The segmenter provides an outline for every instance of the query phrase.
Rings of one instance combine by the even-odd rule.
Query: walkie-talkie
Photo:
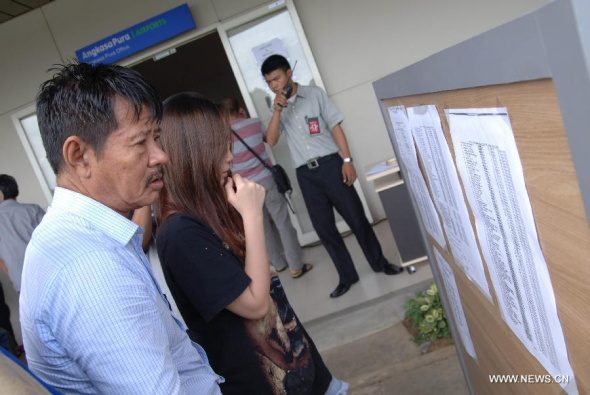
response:
[[[290,98],[292,93],[293,89],[292,85],[287,84],[283,89],[284,93],[284,96],[288,99]]]
[[[283,89],[285,97],[288,99],[291,97],[293,89],[292,85],[291,85],[287,83]],[[292,72],[294,72],[294,70],[297,64],[297,60],[292,68]]]

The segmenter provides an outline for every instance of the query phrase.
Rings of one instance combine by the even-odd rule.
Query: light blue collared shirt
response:
[[[221,394],[218,384],[224,381],[210,367],[204,350],[189,339],[181,324],[173,317],[156,281],[141,247],[143,229],[102,204],[84,195],[57,187],[51,207],[41,223],[34,232],[26,252],[20,299],[20,319],[29,368],[47,383],[66,393],[177,394]]]

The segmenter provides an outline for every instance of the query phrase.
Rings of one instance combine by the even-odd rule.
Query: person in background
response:
[[[16,353],[16,342],[12,325],[10,321],[10,311],[8,306],[5,301],[2,283],[0,281],[0,347],[14,354]],[[8,276],[6,267],[1,258],[0,261],[0,269]],[[3,200],[3,194],[0,189],[0,204]]]
[[[10,280],[15,291],[19,295],[21,288],[21,280],[24,261],[25,251],[33,232],[40,222],[45,214],[44,210],[36,204],[26,204],[16,201],[19,194],[18,184],[13,176],[1,173],[0,178],[0,268]],[[2,291],[2,301],[0,305],[0,327],[5,330],[10,352],[19,357],[24,353],[23,345],[18,345],[13,328],[10,322],[10,311],[4,300],[4,295]]]
[[[192,337],[207,350],[213,368],[227,379],[221,386],[223,394],[345,394],[347,385],[331,376],[313,343],[290,306],[275,270],[270,267],[265,244],[263,220],[264,187],[231,172],[231,131],[227,118],[221,115],[216,105],[200,94],[188,92],[174,95],[164,101],[161,143],[170,160],[163,170],[167,181],[156,207],[158,226],[157,248],[166,280]]]
[[[271,173],[260,161],[241,141],[238,136],[270,166],[272,165],[265,149],[264,142],[263,127],[258,118],[249,118],[245,109],[240,106],[237,99],[228,97],[222,100],[218,107],[229,117],[232,129],[237,135],[232,134],[232,148],[233,160],[231,168],[233,174],[238,174],[263,186],[266,190],[264,205],[264,225],[267,250],[271,264],[280,272],[289,266],[292,278],[299,278],[313,268],[312,264],[303,264],[301,248],[298,242],[297,235],[289,216],[287,200],[278,190]],[[269,218],[271,217],[280,237],[280,242],[276,236]]]
[[[261,72],[269,87],[275,94],[271,118],[266,133],[266,142],[273,147],[277,143],[282,131],[286,133],[287,139],[300,188],[313,226],[335,265],[339,276],[339,284],[329,296],[335,298],[346,293],[359,278],[352,259],[336,226],[333,210],[335,208],[347,223],[357,239],[367,260],[375,272],[383,272],[388,275],[394,275],[402,272],[403,268],[390,263],[383,255],[381,246],[366,216],[360,199],[353,185],[357,176],[346,138],[340,124],[343,120],[343,116],[321,88],[313,86],[302,86],[292,81],[293,72],[287,59],[280,55],[271,55],[262,63]],[[342,152],[344,159],[337,152]]]
[[[4,199],[0,202],[0,269],[4,271],[10,279],[15,290],[19,294],[21,287],[21,280],[25,251],[34,230],[41,221],[45,213],[41,207],[35,204],[26,204],[17,202],[17,198],[19,194],[19,189],[16,181],[12,176],[5,174],[0,174],[0,190]]]
[[[141,247],[142,229],[128,219],[129,212],[154,203],[163,185],[162,166],[169,160],[158,143],[162,105],[156,92],[137,71],[115,65],[73,63],[55,68],[53,78],[43,84],[37,98],[38,124],[48,160],[57,177],[57,184],[50,210],[34,233],[26,252],[20,301],[20,319],[29,368],[43,380],[63,393],[182,394],[220,394],[218,384],[224,380],[212,371],[202,347],[191,342],[180,322],[171,313],[168,303],[152,273]]]

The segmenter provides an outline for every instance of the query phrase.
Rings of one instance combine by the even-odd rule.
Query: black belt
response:
[[[303,165],[297,168],[298,169],[314,169],[320,166],[321,164],[333,159],[340,155],[337,153],[333,153],[335,154],[332,154],[310,160]]]

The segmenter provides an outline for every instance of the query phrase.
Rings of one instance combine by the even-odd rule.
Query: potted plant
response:
[[[423,352],[426,352],[430,344],[438,339],[447,338],[452,338],[447,319],[436,284],[433,282],[430,287],[424,292],[418,292],[416,298],[407,300],[404,306],[406,318],[403,322],[413,335],[413,341],[420,345],[424,344]]]

